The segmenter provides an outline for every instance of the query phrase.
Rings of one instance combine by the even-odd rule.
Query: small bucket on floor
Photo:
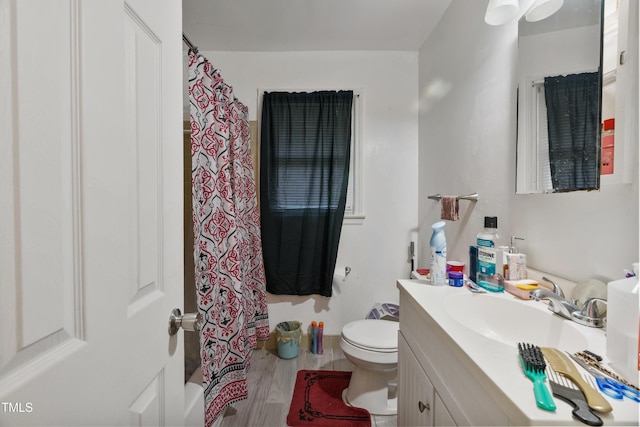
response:
[[[277,324],[276,329],[277,346],[278,350],[278,356],[284,359],[291,359],[297,357],[299,352],[299,347],[302,335],[301,324],[299,321],[287,321]]]

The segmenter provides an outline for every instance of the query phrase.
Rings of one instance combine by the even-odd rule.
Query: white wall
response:
[[[398,301],[395,279],[409,275],[407,248],[411,240],[417,240],[417,267],[426,267],[431,224],[440,219],[440,204],[426,197],[436,193],[457,195],[479,192],[479,202],[460,201],[461,221],[447,223],[448,258],[468,262],[468,249],[483,226],[483,216],[498,216],[500,233],[506,237],[513,234],[526,238],[519,246],[528,256],[529,266],[575,281],[596,277],[606,281],[620,277],[623,269],[638,260],[637,93],[637,7],[635,41],[635,88],[630,90],[635,116],[632,184],[605,185],[601,191],[545,195],[515,195],[517,20],[495,28],[484,23],[485,1],[454,0],[441,22],[417,54],[409,52],[291,52],[285,53],[203,52],[233,86],[237,97],[249,106],[251,120],[256,120],[258,88],[306,89],[363,88],[364,108],[365,222],[361,225],[344,225],[336,269],[353,268],[347,280],[335,283],[333,298],[268,296],[271,327],[283,320],[301,320],[306,328],[312,320],[324,320],[327,334],[337,334],[346,322],[363,317],[375,301]]]
[[[518,43],[518,49],[522,54],[517,57],[519,64],[518,77],[528,76],[542,78],[555,75],[597,71],[597,67],[600,61],[600,54],[598,49],[593,47],[599,43],[599,26],[588,26],[520,37]],[[557,46],[551,50],[549,46]]]
[[[634,135],[634,171],[632,184],[604,186],[601,191],[543,195],[515,195],[517,20],[496,28],[485,24],[483,18],[487,2],[454,0],[438,26],[422,47],[419,54],[420,117],[419,190],[419,238],[423,254],[431,234],[430,225],[439,219],[439,203],[424,198],[430,194],[462,194],[478,191],[481,199],[476,205],[461,200],[461,221],[446,225],[449,259],[457,258],[468,263],[468,248],[482,228],[484,215],[498,215],[500,234],[505,237],[515,234],[527,240],[518,246],[527,254],[529,266],[575,281],[596,277],[606,281],[622,277],[622,270],[638,259],[638,207],[637,124]],[[629,113],[636,124],[638,116],[637,103],[637,13],[636,9],[635,49],[630,50],[635,58],[635,86],[628,92],[635,101],[635,110]]]
[[[432,224],[440,219],[440,203],[425,198],[431,194],[460,195],[479,192],[479,202],[460,201],[460,222],[447,222],[445,229],[448,246],[448,258],[463,261],[468,265],[469,246],[475,244],[476,234],[483,229],[483,216],[497,216],[500,234],[510,229],[509,208],[514,198],[515,156],[515,79],[516,23],[500,28],[487,26],[483,20],[486,2],[454,0],[440,23],[420,50],[419,60],[420,112],[419,196],[419,235],[422,266],[428,267],[428,247]]]
[[[409,277],[408,248],[410,241],[416,239],[418,178],[417,52],[271,52],[265,53],[229,52],[202,52],[222,74],[226,81],[233,86],[235,95],[250,108],[250,120],[256,120],[258,89],[362,89],[364,116],[364,211],[366,218],[361,225],[343,225],[336,268],[343,274],[345,266],[351,267],[351,272],[345,281],[334,281],[333,297],[310,296],[306,297],[268,295],[269,314],[272,331],[278,322],[286,320],[300,320],[306,329],[312,320],[325,321],[325,334],[339,334],[343,325],[350,321],[363,318],[375,302],[398,301],[396,278]]]

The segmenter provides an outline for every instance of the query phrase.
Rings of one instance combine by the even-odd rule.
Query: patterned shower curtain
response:
[[[208,427],[229,404],[247,398],[246,372],[250,363],[251,350],[256,347],[257,339],[268,339],[269,332],[259,214],[251,154],[247,107],[234,98],[232,87],[225,83],[219,72],[204,56],[189,53],[189,95],[190,103],[194,248],[197,302],[203,320],[200,334],[201,360],[205,393],[205,422]]]

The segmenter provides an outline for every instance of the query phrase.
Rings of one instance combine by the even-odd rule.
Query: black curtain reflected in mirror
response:
[[[262,235],[267,291],[274,294],[299,295],[317,294],[329,297],[332,293],[333,277],[345,208],[349,171],[353,91],[320,91],[309,93],[270,92],[264,94],[261,127],[261,147],[260,192]]]
[[[546,77],[544,81],[548,126],[550,169],[554,192],[560,192],[574,190],[590,190],[599,188],[600,172],[600,154],[599,150],[600,130],[600,72],[592,72],[562,76]]]

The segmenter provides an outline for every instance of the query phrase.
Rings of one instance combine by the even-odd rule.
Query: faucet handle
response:
[[[561,287],[560,287],[554,282],[546,277],[543,276],[542,279],[543,280],[550,283],[552,286],[552,290],[555,294],[559,295],[562,299],[565,299],[565,296],[563,291]]]
[[[579,312],[572,313],[573,320],[582,325],[599,328],[604,326],[605,322],[605,317],[601,315],[597,303],[599,302],[607,304],[607,300],[602,298],[588,298],[585,302],[582,308]]]
[[[607,300],[602,298],[594,297],[587,299],[584,304],[581,311],[582,314],[592,317],[606,317],[601,314],[598,303],[599,302],[607,304]]]

